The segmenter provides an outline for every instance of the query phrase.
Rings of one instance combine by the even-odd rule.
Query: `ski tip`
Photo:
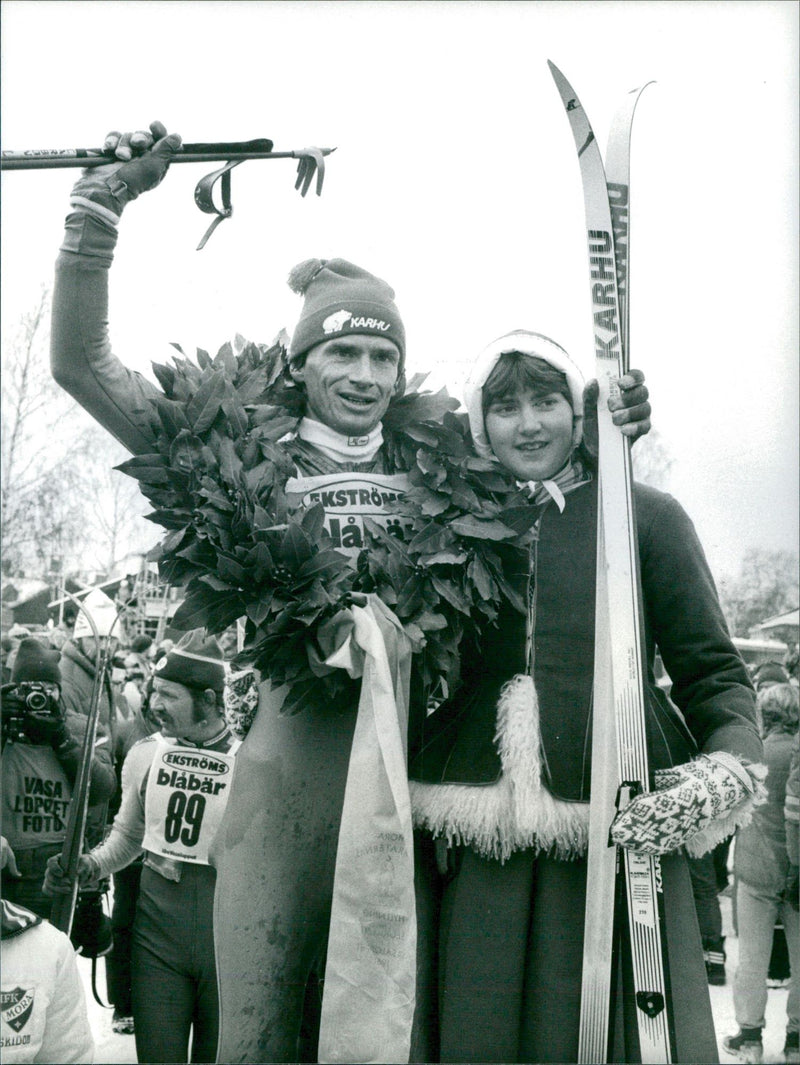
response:
[[[640,85],[629,90],[627,95],[640,95],[648,86],[657,84],[657,82],[654,78],[644,82]]]
[[[551,73],[556,73],[562,76],[560,70],[552,61],[548,59],[547,63]]]

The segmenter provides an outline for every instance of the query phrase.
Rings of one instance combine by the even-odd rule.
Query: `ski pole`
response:
[[[232,216],[231,190],[231,170],[244,161],[291,158],[298,160],[296,187],[304,198],[316,173],[316,195],[321,195],[325,170],[324,158],[336,149],[310,147],[291,151],[273,152],[273,141],[265,137],[248,141],[234,142],[186,143],[174,152],[170,164],[224,161],[226,165],[201,179],[196,186],[194,197],[199,210],[217,216],[202,238],[197,250],[202,248],[220,222]],[[33,149],[22,151],[3,150],[0,154],[0,171],[96,167],[118,161],[113,152],[92,148],[69,148],[65,149]],[[213,199],[213,189],[220,182],[222,206],[218,208]]]
[[[308,155],[312,149],[273,152],[273,141],[265,138],[259,138],[248,141],[230,142],[185,143],[174,153],[171,163],[195,163],[213,161],[296,158],[300,159]],[[64,149],[30,149],[21,151],[3,150],[0,154],[0,170],[21,170],[94,167],[118,161],[113,152],[92,148],[68,148]],[[324,156],[331,154],[335,148],[314,149]]]
[[[83,848],[88,809],[89,790],[104,676],[109,663],[111,631],[102,642],[94,620],[83,603],[65,589],[65,594],[85,616],[95,639],[95,673],[86,724],[81,758],[70,802],[64,840],[59,860],[62,870],[70,877],[70,893],[56,895],[53,902],[50,921],[53,926],[70,935],[78,893],[78,867]]]

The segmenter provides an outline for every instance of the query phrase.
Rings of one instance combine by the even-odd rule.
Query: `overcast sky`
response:
[[[107,130],[140,128],[157,116],[188,141],[271,137],[277,150],[335,145],[321,198],[295,193],[293,162],[246,163],[232,173],[234,212],[201,253],[194,250],[210,219],[193,205],[193,186],[211,166],[174,166],[161,187],[126,209],[112,279],[111,327],[115,350],[128,364],[148,373],[150,360],[165,361],[170,340],[213,349],[235,332],[266,342],[294,322],[301,304],[284,283],[290,267],[308,256],[349,258],[391,281],[405,320],[411,368],[436,370],[438,380],[457,387],[464,367],[484,344],[509,328],[531,327],[560,341],[591,376],[592,343],[582,199],[574,144],[546,60],[552,58],[574,85],[603,146],[612,115],[628,89],[653,79],[638,108],[633,147],[632,276],[632,362],[646,371],[657,425],[675,461],[670,488],[694,518],[717,578],[734,572],[747,546],[798,549],[798,5],[793,2],[384,2],[41,2],[2,2],[2,148],[98,146]],[[43,282],[50,280],[74,170],[3,174],[2,307],[4,328],[31,307]]]

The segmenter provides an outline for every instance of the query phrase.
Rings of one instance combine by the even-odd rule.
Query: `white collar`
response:
[[[372,429],[369,434],[357,437],[344,435],[315,419],[305,416],[298,425],[296,435],[300,438],[312,444],[334,461],[369,462],[375,457],[383,442],[382,423]]]

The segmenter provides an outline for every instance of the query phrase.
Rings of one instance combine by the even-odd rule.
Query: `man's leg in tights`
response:
[[[188,1059],[189,1038],[195,1011],[195,981],[190,977],[175,970],[165,961],[135,939],[132,949],[132,998],[137,1058],[141,1062],[186,1063]],[[210,1058],[204,1059],[213,1062],[215,1047]]]

